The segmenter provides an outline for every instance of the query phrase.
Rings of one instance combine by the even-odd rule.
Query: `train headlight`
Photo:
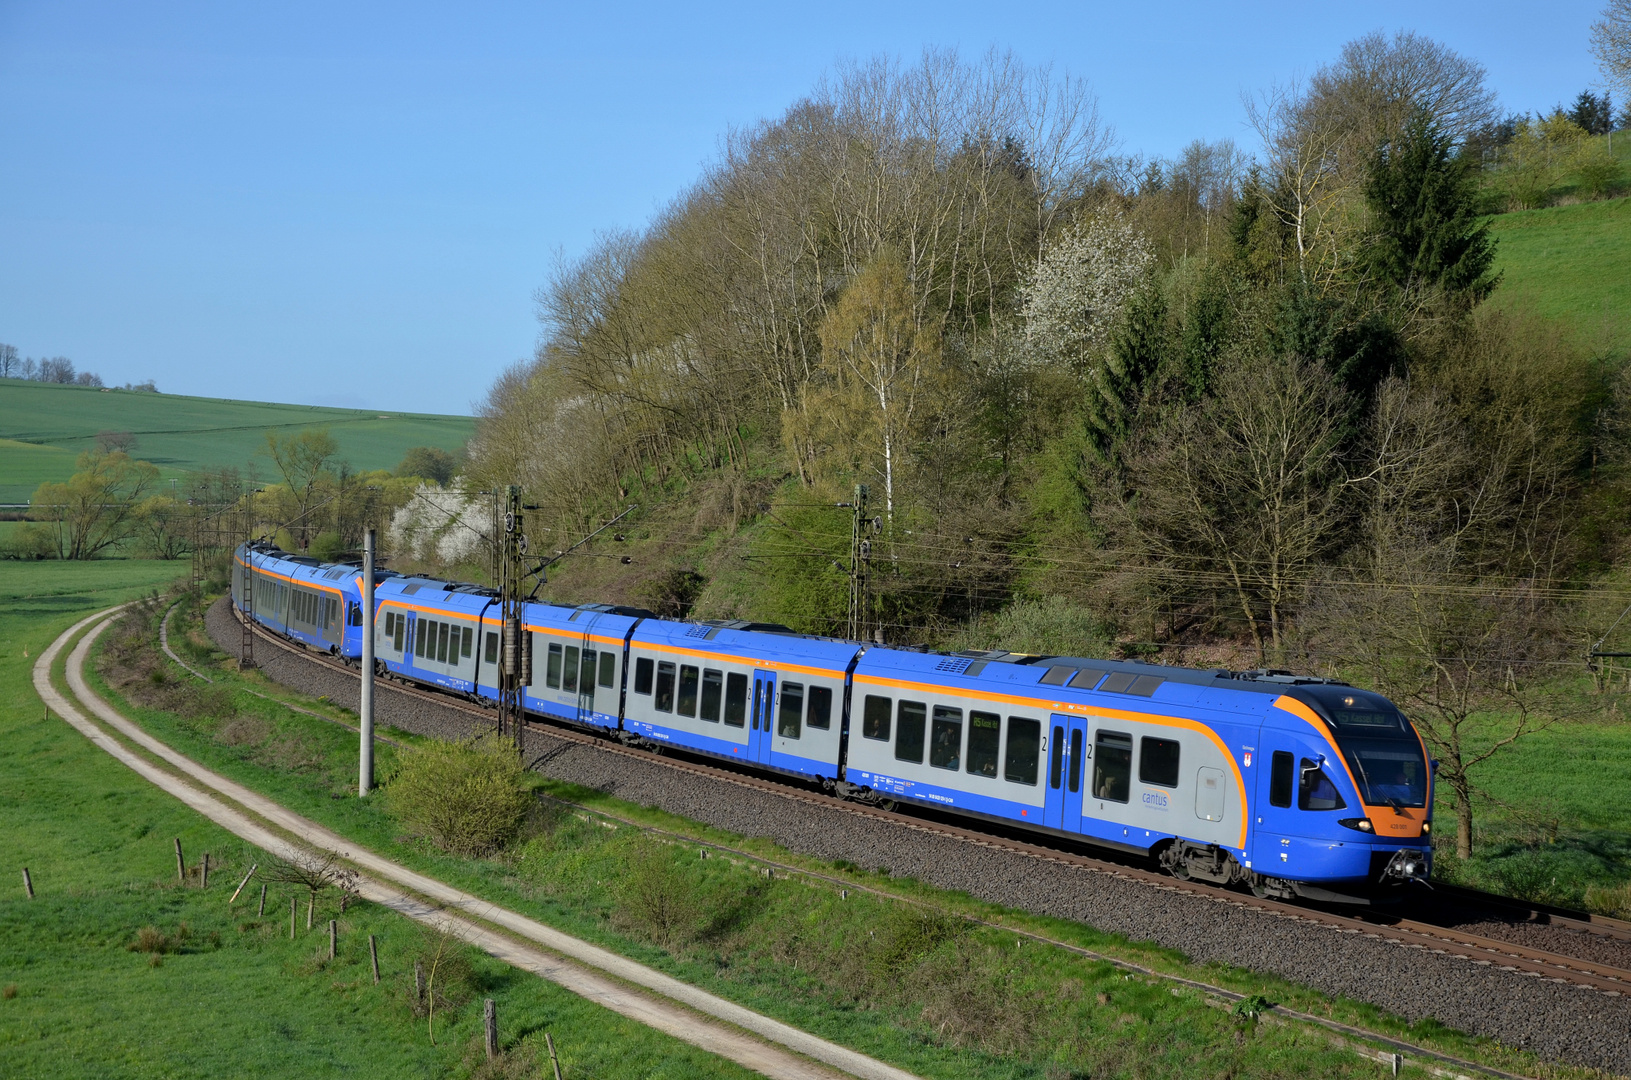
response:
[[[1421,826],[1421,834],[1425,836],[1430,834],[1431,830],[1431,822],[1424,821]]]
[[[1337,821],[1340,825],[1366,833],[1374,833],[1374,827],[1371,821],[1367,818],[1347,818]]]

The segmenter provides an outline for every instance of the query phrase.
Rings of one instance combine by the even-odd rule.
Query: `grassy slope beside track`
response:
[[[25,502],[41,481],[67,479],[78,454],[92,446],[99,431],[129,431],[138,439],[133,456],[156,464],[165,478],[208,467],[256,468],[265,477],[272,467],[264,452],[266,430],[285,432],[325,425],[340,444],[341,454],[356,470],[393,469],[409,447],[428,444],[457,454],[475,431],[471,417],[342,409],[72,387],[0,378],[0,502]]]
[[[266,920],[254,919],[254,887],[229,912],[226,899],[249,863],[267,858],[111,760],[58,718],[46,719],[30,680],[35,657],[75,619],[161,585],[184,571],[184,564],[110,561],[84,565],[0,563],[0,863],[6,884],[0,894],[0,1074],[10,1077],[211,1077],[236,1075],[372,1078],[465,1076],[472,1071],[481,1004],[468,1003],[437,1020],[439,1047],[429,1045],[425,1022],[407,1007],[411,960],[424,938],[416,924],[369,904],[355,905],[341,917],[341,958],[327,962],[325,920],[337,915],[332,898],[318,906],[318,931],[305,933],[303,900],[298,939],[287,938],[290,887],[273,884]],[[747,1076],[744,1072],[470,950],[460,950],[472,970],[471,992],[497,999],[505,1041],[550,1030],[571,1076]],[[172,935],[185,922],[191,933],[179,953],[164,955],[159,966],[126,947],[146,925]],[[191,865],[207,850],[214,866],[208,891],[177,885],[171,838],[179,836]],[[365,955],[370,932],[379,939],[384,981],[373,987]],[[32,874],[38,898],[25,900],[20,877],[25,864]]]

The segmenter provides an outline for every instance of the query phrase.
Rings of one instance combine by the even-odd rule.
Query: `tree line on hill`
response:
[[[1557,718],[1537,695],[1575,658],[1609,603],[1559,605],[1559,589],[1586,581],[1620,559],[1631,393],[1617,357],[1591,353],[1560,326],[1483,303],[1501,284],[1482,214],[1522,132],[1486,159],[1488,133],[1500,123],[1482,65],[1418,34],[1357,38],[1305,82],[1257,95],[1248,111],[1263,148],[1254,158],[1228,141],[1192,144],[1174,162],[1120,159],[1084,85],[995,52],[973,62],[933,49],[911,66],[882,59],[848,66],[779,118],[731,133],[719,160],[640,231],[605,233],[584,257],[562,263],[538,296],[545,336],[535,359],[503,374],[482,406],[468,473],[477,487],[520,482],[556,531],[581,535],[629,500],[723,505],[707,545],[665,539],[676,611],[776,620],[810,632],[842,633],[847,624],[851,518],[833,508],[869,487],[869,622],[883,640],[1054,651],[1062,626],[1078,648],[1202,663],[1213,657],[1349,673],[1385,690],[1422,721],[1463,808],[1461,848],[1471,849],[1470,770],[1487,750],[1469,719],[1498,706],[1506,718],[1497,745]]]
[[[21,358],[16,346],[0,343],[0,378],[13,378],[54,384],[101,388],[105,385],[100,375],[94,372],[77,370],[70,358],[59,356],[39,359]],[[126,383],[121,389],[142,392],[158,393],[157,388],[152,379],[136,384]]]
[[[166,490],[157,467],[134,456],[139,442],[130,432],[104,431],[76,461],[75,472],[67,481],[42,483],[32,497],[27,520],[0,547],[0,558],[82,560],[126,553],[171,560],[189,555],[202,544],[224,573],[226,551],[247,539],[265,538],[292,550],[328,560],[358,557],[366,527],[389,523],[404,505],[450,483],[460,464],[458,457],[436,447],[411,447],[395,470],[355,471],[341,455],[339,444],[324,428],[285,433],[267,431],[264,455],[276,479],[261,484],[252,470],[226,467],[202,470],[177,479]]]

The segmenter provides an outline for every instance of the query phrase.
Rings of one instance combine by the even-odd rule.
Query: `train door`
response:
[[[750,725],[750,739],[749,756],[751,760],[760,764],[768,764],[774,737],[774,712],[776,700],[776,674],[772,671],[756,671],[755,676]]]
[[[592,724],[594,720],[596,683],[598,667],[598,653],[594,643],[586,631],[581,638],[581,666],[577,681],[577,718],[580,723]]]
[[[1051,719],[1049,736],[1046,747],[1047,767],[1044,813],[1044,824],[1048,827],[1073,832],[1081,830],[1085,764],[1089,753],[1085,739],[1086,725],[1081,717],[1054,714]]]

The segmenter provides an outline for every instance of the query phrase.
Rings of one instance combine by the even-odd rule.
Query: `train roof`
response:
[[[1326,685],[1346,687],[1347,683],[1274,669],[1235,671],[1224,669],[1201,669],[1153,664],[1145,661],[1021,654],[997,651],[966,650],[955,654],[923,652],[876,646],[869,648],[864,661],[867,666],[888,666],[904,671],[1032,685],[1042,685],[1090,689],[1095,688],[1149,698],[1164,683],[1278,696],[1295,687]]]

